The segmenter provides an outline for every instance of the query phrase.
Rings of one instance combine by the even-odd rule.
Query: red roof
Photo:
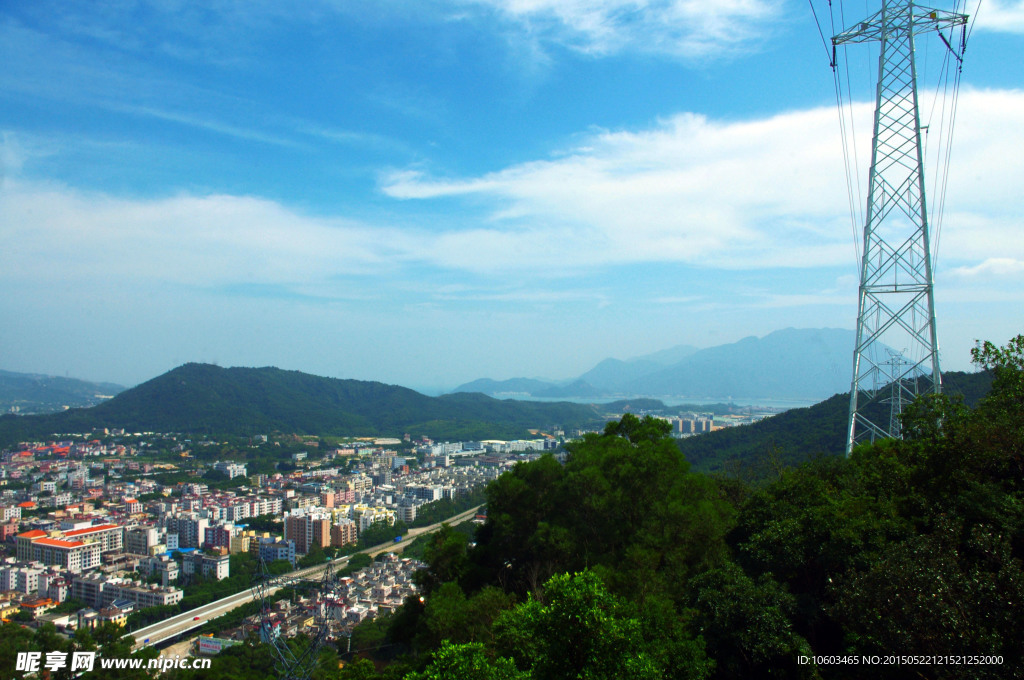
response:
[[[32,501],[27,501],[18,504],[18,507],[26,509],[30,509],[36,507],[36,503]]]
[[[47,532],[40,530],[32,530],[18,535],[19,538],[38,538],[47,536]]]
[[[49,538],[41,538],[34,542],[36,545],[40,545],[56,547],[69,548],[84,545],[84,543],[80,541],[71,541]]]
[[[102,525],[90,527],[83,529],[76,530],[65,532],[64,536],[68,537],[84,535],[104,530],[120,528],[118,525],[110,524]]]

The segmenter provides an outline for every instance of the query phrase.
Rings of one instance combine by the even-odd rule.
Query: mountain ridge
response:
[[[106,382],[94,382],[75,378],[0,370],[0,413],[14,411],[26,414],[34,414],[58,412],[65,408],[86,407],[95,405],[125,390],[124,386]]]
[[[530,397],[589,398],[636,396],[682,399],[775,399],[811,401],[825,399],[838,392],[849,389],[855,333],[851,330],[830,328],[810,329],[785,328],[760,337],[750,336],[735,342],[702,349],[682,345],[628,360],[604,359],[579,377],[563,381],[548,381],[540,379],[477,380],[456,387],[451,393],[478,391],[492,396],[521,395]]]
[[[97,406],[38,416],[0,416],[0,443],[58,432],[88,431],[94,427],[122,427],[130,430],[208,432],[248,434],[275,430],[311,434],[367,435],[408,433],[436,438],[526,437],[527,429],[560,424],[570,428],[602,422],[595,407],[564,402],[548,403],[497,400],[485,395],[465,393],[431,398],[407,388],[376,382],[327,378],[275,368],[222,368],[214,365],[188,363],[130,389]]]

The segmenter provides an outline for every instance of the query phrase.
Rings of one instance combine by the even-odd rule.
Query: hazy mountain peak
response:
[[[777,330],[762,337],[748,336],[735,342],[702,349],[681,345],[626,360],[606,358],[576,379],[559,383],[516,378],[504,381],[475,381],[459,387],[456,391],[478,391],[494,395],[526,395],[538,397],[591,398],[602,396],[668,396],[697,398],[778,399],[815,400],[849,389],[854,335],[852,330],[828,328],[816,329],[799,329],[791,327]]]

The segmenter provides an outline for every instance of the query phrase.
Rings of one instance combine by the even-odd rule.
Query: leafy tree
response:
[[[379,520],[374,522],[364,530],[360,532],[358,546],[360,549],[367,548],[391,541],[396,537],[408,533],[408,526],[400,520],[397,521],[393,524],[383,520]]]
[[[892,540],[908,535],[912,528],[898,514],[890,498],[862,489],[853,466],[845,459],[819,458],[798,468],[785,470],[775,482],[750,497],[741,511],[737,527],[730,537],[737,548],[738,561],[751,574],[767,574],[795,595],[799,623],[797,630],[819,650],[835,652],[841,643],[841,633],[824,611],[831,598],[828,589],[830,580],[850,569],[865,568],[886,551]]]
[[[519,464],[487,486],[488,520],[479,532],[473,561],[479,568],[475,578],[481,586],[495,576],[504,587],[510,587],[520,592],[536,591],[550,576],[567,567],[572,554],[569,530],[558,523],[567,515],[566,500],[562,492],[564,469],[551,455],[546,455],[532,462]]]
[[[373,662],[365,658],[357,658],[345,664],[340,675],[341,680],[375,680],[380,677]]]
[[[303,568],[310,567],[325,563],[325,562],[329,560],[322,547],[314,543],[306,554],[297,561],[297,565]]]
[[[459,582],[465,575],[469,568],[469,563],[467,550],[468,538],[465,534],[457,531],[447,524],[443,524],[440,529],[429,537],[424,552],[424,559],[428,568],[417,571],[414,578],[424,595],[429,595],[444,582]]]
[[[372,619],[366,619],[356,626],[351,635],[351,654],[370,656],[379,659],[392,659],[398,651],[388,639],[388,631],[391,624],[392,615],[379,615]]]
[[[627,414],[619,423],[609,423],[602,435],[590,435],[568,446],[569,456],[564,467],[550,456],[517,467],[488,486],[488,521],[478,532],[467,585],[474,588],[490,580],[519,593],[536,592],[546,579],[559,572],[594,568],[603,572],[614,592],[635,594],[641,598],[669,592],[675,601],[685,600],[684,583],[694,573],[725,558],[724,537],[733,522],[733,510],[713,480],[689,473],[689,466],[670,437],[667,422],[646,416],[643,420]]]
[[[514,663],[506,657],[493,658],[488,655],[483,645],[479,643],[455,644],[445,641],[434,654],[430,664],[421,672],[415,672],[406,676],[406,680],[448,680],[455,678],[462,680],[528,680],[532,677],[530,673],[517,670]]]
[[[748,678],[771,677],[790,678],[813,677],[812,669],[798,664],[797,655],[810,655],[811,649],[806,641],[793,630],[791,620],[795,612],[795,598],[787,593],[767,575],[763,575],[755,582],[735,564],[727,563],[699,575],[692,584],[695,595],[696,622],[707,644],[708,653],[718,661],[717,678]]]
[[[583,572],[573,575],[564,574],[554,576],[545,584],[541,598],[530,597],[528,601],[500,615],[494,624],[499,652],[512,658],[520,670],[527,671],[537,680],[560,680],[564,678],[578,678],[618,680],[662,677],[662,671],[653,655],[646,650],[639,619],[631,615],[628,607],[609,592],[594,572]]]
[[[455,582],[447,582],[438,587],[427,599],[417,623],[416,639],[418,648],[436,649],[444,639],[454,643],[483,642],[493,642],[492,623],[503,612],[511,608],[513,604],[512,598],[498,588],[486,587],[468,597]]]
[[[582,442],[570,444],[563,492],[567,503],[576,560],[572,567],[577,569],[596,564],[607,570],[609,584],[616,592],[629,593],[639,599],[665,592],[678,602],[685,598],[683,584],[697,571],[721,561],[726,555],[724,537],[734,522],[733,510],[710,478],[690,473],[689,464],[672,441],[668,422],[648,416],[641,420],[627,413],[619,423],[609,423],[603,435],[586,437]]]
[[[364,568],[373,563],[373,558],[366,553],[359,552],[353,555],[349,559],[346,567],[341,573],[340,571],[339,576],[351,574]]]
[[[909,655],[997,655],[1003,657],[1004,667],[1020,669],[1024,663],[1024,654],[1014,631],[1024,630],[1024,574],[1019,559],[1014,559],[1007,539],[987,528],[975,527],[965,541],[956,522],[946,519],[932,532],[916,536],[893,546],[883,558],[866,570],[851,575],[837,587],[839,597],[831,612],[844,625],[852,651],[858,654],[885,654],[897,649]],[[1004,669],[977,667],[972,669],[972,677],[1002,677]]]

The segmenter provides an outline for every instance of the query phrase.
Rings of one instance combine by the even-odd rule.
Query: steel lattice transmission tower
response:
[[[266,563],[261,556],[250,587],[254,600],[260,603],[260,625],[259,634],[261,641],[271,646],[276,662],[275,668],[279,680],[310,680],[318,661],[319,652],[326,642],[329,631],[330,621],[325,608],[321,607],[314,616],[314,622],[307,647],[297,653],[288,643],[287,639],[273,627],[273,621],[271,597],[274,591],[281,587],[280,579],[273,577],[268,571]],[[327,562],[320,577],[319,592],[324,595],[330,591],[334,583],[333,563]]]
[[[890,409],[871,405],[885,401],[901,405],[917,397],[918,377],[926,377],[929,391],[940,392],[941,384],[933,292],[933,279],[924,183],[921,120],[919,111],[914,39],[917,34],[965,25],[967,15],[913,5],[912,0],[882,0],[882,10],[832,38],[833,47],[852,43],[881,42],[860,278],[858,315],[849,416],[847,455],[858,442],[900,436]],[[886,348],[900,348],[901,357],[897,360],[889,356]]]

